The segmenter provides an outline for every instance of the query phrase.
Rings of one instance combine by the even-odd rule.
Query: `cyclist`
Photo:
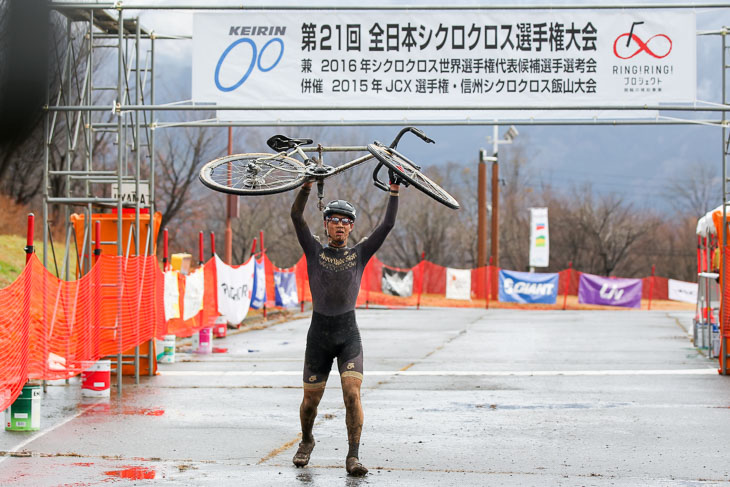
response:
[[[359,445],[363,422],[363,412],[360,397],[360,391],[363,375],[363,353],[354,311],[364,267],[379,248],[394,225],[397,212],[400,179],[391,172],[390,195],[384,219],[368,238],[353,247],[346,246],[356,218],[356,209],[345,200],[333,200],[324,209],[324,227],[329,242],[324,247],[313,237],[302,215],[312,186],[311,182],[305,183],[298,193],[292,207],[291,214],[298,240],[305,254],[313,305],[313,314],[307,338],[303,376],[303,398],[300,408],[302,440],[293,459],[294,466],[302,467],[308,464],[315,442],[312,432],[318,405],[323,395],[333,360],[337,357],[346,412],[346,423],[349,447],[345,464],[348,475],[363,476],[369,470],[359,461]]]

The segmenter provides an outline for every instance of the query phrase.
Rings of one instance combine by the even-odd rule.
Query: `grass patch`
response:
[[[26,242],[25,237],[14,235],[0,235],[0,288],[4,288],[14,281],[21,273],[25,265],[26,255],[24,249]],[[56,243],[54,247],[59,273],[63,268],[63,259],[65,251],[65,245]],[[76,259],[74,246],[72,244],[71,249],[71,271],[70,275],[72,279],[75,278],[75,273]],[[55,275],[57,275],[49,243],[48,268]],[[43,247],[42,242],[36,242],[35,251],[40,261],[43,262]]]

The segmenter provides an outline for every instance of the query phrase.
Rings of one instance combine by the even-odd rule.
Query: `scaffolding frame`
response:
[[[48,204],[64,204],[67,223],[70,206],[82,206],[87,216],[83,248],[92,249],[91,215],[93,206],[106,205],[117,208],[117,255],[124,256],[121,216],[123,212],[122,182],[134,182],[138,196],[141,184],[149,183],[150,217],[154,216],[155,194],[154,134],[156,129],[179,127],[282,126],[400,126],[407,122],[403,120],[366,121],[362,122],[308,121],[231,122],[212,119],[183,122],[155,122],[155,113],[173,111],[248,110],[328,110],[326,106],[296,107],[268,106],[252,107],[199,104],[189,101],[155,105],[155,39],[191,39],[191,36],[159,36],[140,27],[139,16],[126,18],[125,11],[164,10],[229,11],[364,10],[404,10],[401,6],[356,7],[352,6],[256,6],[211,4],[148,4],[141,1],[87,3],[51,0],[51,9],[66,17],[68,38],[61,91],[55,103],[47,97],[45,127],[46,138],[43,201],[44,251],[48,245]],[[727,164],[730,145],[728,136],[727,71],[730,67],[726,62],[728,26],[715,31],[698,32],[698,35],[720,35],[722,44],[722,104],[594,106],[479,107],[471,106],[440,107],[447,110],[617,110],[704,113],[720,117],[687,119],[664,115],[643,119],[545,119],[441,120],[419,121],[419,125],[472,125],[479,126],[524,125],[544,126],[559,125],[702,125],[722,128],[723,201],[730,199]],[[409,10],[576,10],[730,9],[725,1],[707,1],[692,3],[611,4],[591,3],[552,5],[495,5],[407,6]],[[87,66],[81,95],[71,99],[73,74],[71,69],[73,56],[72,24],[82,24],[87,42]],[[115,48],[117,52],[117,86],[95,86],[93,64],[95,49]],[[99,171],[94,169],[94,136],[95,132],[112,132],[117,138],[116,170]],[[56,116],[66,116],[66,169],[52,172],[49,168],[49,147],[53,141]],[[119,189],[118,198],[107,198],[91,195],[90,184],[115,182]],[[65,176],[66,195],[49,194],[49,176]],[[116,92],[114,104],[98,104],[92,95],[100,90]],[[140,203],[137,197],[134,228],[137,253],[140,248]],[[73,167],[79,132],[83,133],[85,148],[82,159]],[[722,337],[721,374],[727,375],[727,338]],[[122,393],[122,363],[126,356],[117,357],[117,393]],[[141,179],[142,151],[144,146],[149,166],[149,180]],[[367,106],[352,106],[347,110],[402,110],[402,108]],[[82,181],[85,189],[79,194],[70,194],[71,181]],[[147,44],[148,63],[141,67],[140,48],[143,42]],[[139,383],[139,349],[134,354],[135,382]],[[115,122],[102,121],[99,116],[110,110],[116,118]],[[725,257],[722,253],[723,297],[725,293]],[[153,235],[151,231],[145,240],[149,248],[154,248]],[[115,40],[115,45],[94,44],[103,40]],[[434,110],[430,107],[408,107],[408,110]],[[727,237],[723,231],[722,244],[727,246]],[[143,131],[147,144],[140,143]],[[148,85],[148,101],[143,97]],[[142,81],[140,74],[143,70],[146,76]],[[150,342],[150,361],[153,348]]]
[[[153,231],[155,173],[153,109],[126,111],[123,106],[132,105],[144,106],[147,96],[154,105],[154,34],[141,27],[138,17],[125,19],[123,9],[117,9],[117,16],[89,5],[68,6],[60,10],[52,3],[51,8],[62,13],[66,21],[66,38],[57,60],[61,66],[59,91],[56,100],[51,100],[49,90],[46,100],[43,201],[43,224],[44,266],[48,264],[46,251],[50,235],[49,206],[54,204],[63,205],[62,217],[66,228],[67,247],[64,259],[65,279],[70,280],[70,260],[69,243],[74,230],[70,220],[71,208],[78,209],[85,215],[81,252],[77,254],[78,278],[92,267],[94,240],[92,215],[95,207],[116,208],[117,240],[97,243],[117,246],[117,256],[130,256],[132,236],[135,244],[135,255],[139,255],[144,244],[145,255],[154,248]],[[98,49],[112,49],[116,52],[117,69],[116,84],[111,86],[96,85],[94,65]],[[94,95],[111,91],[115,96],[113,114],[117,122],[108,123],[101,120],[103,113],[80,110],[57,111],[53,109],[63,103],[72,106],[93,105],[97,102]],[[95,135],[108,132],[114,137],[116,169],[98,169],[95,160]],[[135,383],[139,383],[140,367],[140,353],[137,345],[133,355],[115,355],[117,394],[122,394],[123,365],[134,365]],[[150,232],[143,236],[140,230],[140,186],[149,185]],[[117,313],[114,331],[121,347],[121,331],[122,259],[118,259]],[[64,143],[64,168],[52,169],[50,165],[50,150],[53,144]],[[134,208],[134,220],[125,246],[122,229],[124,208]],[[134,205],[123,201],[123,183],[134,183],[136,197]],[[63,178],[63,194],[51,194],[50,177]],[[98,196],[99,188],[111,194],[111,184],[117,184],[117,198]],[[148,347],[149,373],[153,372],[154,348],[151,340]],[[143,151],[149,173],[147,180],[142,178]],[[63,132],[57,135],[58,116],[64,116]],[[147,43],[146,60],[142,61],[142,42]]]

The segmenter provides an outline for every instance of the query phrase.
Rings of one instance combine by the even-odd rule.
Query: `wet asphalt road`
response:
[[[364,479],[348,478],[343,468],[347,446],[339,378],[333,375],[321,404],[315,430],[317,442],[309,467],[297,470],[290,463],[298,442],[301,371],[308,318],[304,318],[214,341],[228,352],[208,355],[177,353],[178,363],[160,365],[160,375],[126,387],[122,398],[89,402],[81,399],[78,379],[52,384],[43,398],[41,431],[36,433],[0,432],[0,450],[10,452],[0,458],[0,484],[21,486],[168,485],[416,486],[519,485],[713,485],[730,483],[730,461],[725,444],[730,436],[730,379],[716,374],[717,365],[694,350],[688,336],[690,312],[604,311],[534,312],[505,310],[429,309],[421,310],[358,310],[365,352],[365,377],[362,396],[366,419],[359,452],[370,473]]]

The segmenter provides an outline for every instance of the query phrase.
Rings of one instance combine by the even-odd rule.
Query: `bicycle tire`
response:
[[[221,192],[240,195],[264,195],[284,192],[300,186],[305,181],[305,164],[296,159],[284,156],[276,156],[266,153],[249,153],[224,156],[206,163],[200,170],[199,179],[208,188]]]
[[[446,191],[422,173],[413,162],[403,155],[399,153],[394,149],[385,146],[377,142],[367,146],[369,152],[387,167],[392,170],[411,185],[415,187],[430,197],[450,208],[455,209],[461,208],[458,201]]]

